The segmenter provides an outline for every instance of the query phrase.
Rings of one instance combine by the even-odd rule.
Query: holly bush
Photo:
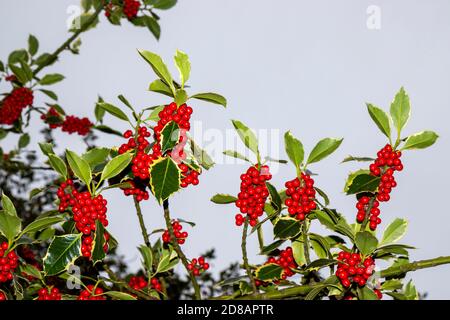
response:
[[[102,11],[111,24],[118,25],[125,20],[138,27],[147,27],[157,39],[160,35],[157,11],[169,9],[176,4],[176,0],[83,0],[84,13],[74,21],[70,37],[52,53],[39,53],[39,40],[30,34],[27,49],[14,50],[4,62],[0,62],[0,77],[9,88],[0,101],[0,139],[10,136],[18,140],[16,149],[1,152],[0,184],[2,189],[0,219],[0,300],[59,300],[152,300],[190,298],[197,299],[288,299],[377,300],[387,296],[401,300],[419,299],[419,294],[412,281],[405,282],[406,273],[450,262],[450,256],[410,262],[409,253],[414,247],[399,242],[407,231],[407,219],[395,218],[381,233],[378,227],[381,222],[384,203],[393,200],[396,179],[404,170],[402,159],[410,156],[410,150],[428,148],[436,142],[438,135],[431,130],[412,134],[404,133],[411,111],[409,96],[402,87],[395,96],[388,112],[372,104],[366,104],[369,116],[387,139],[385,146],[374,146],[374,156],[364,157],[348,156],[343,162],[357,161],[368,164],[348,175],[343,191],[355,199],[355,212],[344,214],[331,207],[329,197],[314,181],[314,164],[325,159],[341,146],[343,138],[326,138],[307,148],[289,131],[284,134],[284,143],[289,162],[261,154],[257,136],[240,120],[231,120],[236,132],[251,156],[227,149],[223,154],[248,162],[248,169],[239,177],[229,177],[236,181],[236,189],[212,196],[211,201],[217,204],[231,204],[236,226],[242,228],[242,262],[223,269],[217,279],[210,271],[210,261],[215,258],[213,250],[196,257],[187,257],[182,249],[190,237],[183,227],[195,223],[174,217],[170,212],[169,199],[186,188],[199,188],[200,175],[214,167],[214,161],[189,134],[196,100],[203,100],[222,107],[227,107],[227,100],[219,94],[211,92],[192,93],[187,83],[190,77],[191,65],[187,54],[178,49],[173,60],[180,74],[176,80],[161,57],[147,50],[138,50],[141,59],[147,62],[153,75],[148,90],[166,97],[166,104],[140,108],[134,106],[122,95],[117,95],[121,105],[98,98],[93,109],[93,120],[75,115],[67,115],[50,86],[63,80],[64,76],[56,73],[40,75],[46,68],[56,62],[63,52],[80,53],[80,35],[98,25]],[[108,189],[121,189],[124,196],[132,197],[134,210],[139,220],[143,243],[137,248],[141,256],[142,268],[137,274],[130,274],[123,260],[116,252],[119,243],[108,230]],[[146,214],[139,205],[143,201],[157,201],[166,224],[149,233],[144,222]],[[86,144],[85,152],[77,153],[69,149],[71,136],[64,143],[64,152],[55,152],[54,130],[79,135]],[[292,171],[292,179],[281,186],[272,185],[271,164],[275,161],[283,164]],[[247,251],[247,238],[253,236],[258,238],[260,254],[266,257],[263,264],[250,263]],[[35,115],[41,119],[43,137],[38,146],[30,146],[29,125]],[[116,147],[108,148],[102,145],[96,134],[118,135]],[[273,241],[265,244],[262,224],[273,226]],[[114,120],[124,122],[129,128],[124,132],[117,132],[110,123]],[[330,234],[314,234],[310,229],[313,224],[322,225]],[[178,264],[184,265],[187,279],[173,271]],[[43,105],[35,105],[35,94],[49,101]],[[152,234],[161,234],[156,241],[149,240]],[[378,264],[389,266],[381,270]]]

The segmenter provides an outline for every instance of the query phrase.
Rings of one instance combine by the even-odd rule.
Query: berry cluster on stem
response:
[[[10,94],[6,96],[0,104],[0,124],[4,124],[11,125],[19,119],[22,113],[23,109],[33,104],[34,97],[31,89],[23,87],[19,87],[14,89]]]
[[[172,222],[172,226],[174,233],[175,236],[177,240],[178,244],[184,244],[186,239],[188,236],[188,232],[184,231],[182,231],[183,228],[179,221],[176,220]],[[164,243],[170,243],[171,241],[169,230],[165,230],[162,235],[162,239]]]
[[[0,283],[4,283],[13,279],[13,274],[14,270],[18,267],[18,257],[15,251],[8,251],[9,247],[8,242],[3,242],[0,246]]]
[[[316,192],[314,188],[314,181],[307,173],[302,173],[300,178],[297,177],[294,179],[285,183],[286,188],[286,193],[287,197],[284,204],[288,207],[288,213],[292,216],[301,221],[305,220],[306,216],[313,210],[316,209],[315,196]]]
[[[78,296],[77,300],[106,300],[106,298],[103,294],[103,289],[99,287],[95,287],[93,284],[89,285],[85,289],[81,291],[79,296]]]
[[[58,288],[55,287],[51,288],[43,287],[45,288],[41,288],[38,292],[38,299],[36,300],[61,300],[62,298],[62,296]]]
[[[46,114],[42,114],[41,118],[44,122],[49,124],[50,129],[61,128],[62,131],[70,134],[75,133],[81,136],[86,136],[91,130],[94,124],[86,117],[80,118],[76,116],[71,115],[63,117],[54,107],[50,107]]]
[[[269,195],[269,192],[265,183],[272,178],[268,166],[265,165],[261,166],[251,166],[245,173],[240,176],[241,181],[239,194],[235,204],[241,211],[235,217],[235,224],[240,227],[245,221],[243,214],[246,214],[249,219],[249,223],[252,227],[256,225],[259,217],[263,215],[264,209],[264,205]]]
[[[369,221],[369,226],[371,230],[375,230],[382,221],[380,217],[379,218],[380,212],[379,206],[380,202],[386,202],[390,200],[390,194],[397,185],[394,176],[395,171],[403,171],[403,165],[400,159],[402,155],[401,151],[395,151],[390,144],[388,144],[377,152],[377,158],[369,167],[371,174],[374,176],[380,177],[377,194],[372,198],[368,196],[360,197],[356,206],[358,212],[356,217],[357,223],[365,223],[365,221]]]
[[[106,216],[107,210],[107,200],[101,195],[93,196],[87,191],[79,192],[75,189],[73,180],[69,179],[61,184],[57,191],[57,195],[60,201],[59,208],[59,212],[65,212],[70,206],[72,211],[76,229],[83,234],[82,255],[88,258],[91,258],[91,253],[93,238],[93,234],[96,229],[96,221],[98,221],[105,227],[109,224]],[[109,235],[105,232],[105,240],[108,240]],[[108,249],[107,244],[104,245],[104,251]]]
[[[161,284],[157,278],[151,278],[151,280],[150,281],[146,280],[146,278],[142,276],[132,276],[129,281],[128,285],[133,289],[136,290],[142,290],[150,286],[153,290],[161,291],[162,287]]]
[[[341,251],[338,255],[338,267],[335,274],[339,278],[341,283],[344,287],[349,288],[353,283],[361,287],[365,285],[367,281],[372,275],[374,272],[375,266],[375,262],[372,257],[364,257],[359,253],[352,253],[345,251]]]
[[[201,274],[209,269],[210,265],[206,262],[204,257],[200,257],[197,259],[192,259],[188,266],[187,265],[188,270],[192,271],[193,275],[196,276],[196,277],[201,275]]]

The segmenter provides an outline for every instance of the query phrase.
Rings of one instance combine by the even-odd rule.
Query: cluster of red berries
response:
[[[7,253],[7,251],[9,247],[7,242],[3,242],[0,246],[0,283],[3,283],[9,281],[13,279],[13,274],[14,270],[18,267],[18,257],[15,252],[16,251],[11,251]]]
[[[96,222],[97,220],[105,227],[109,224],[106,216],[107,210],[107,201],[101,194],[94,197],[87,191],[83,192],[78,192],[74,187],[73,180],[69,179],[61,184],[57,191],[57,195],[60,201],[59,208],[59,212],[64,212],[70,207],[72,208],[73,218],[75,222],[75,226],[79,232],[84,234],[83,240],[82,255],[89,258],[91,254],[90,247],[92,250],[92,239],[91,235],[96,229]],[[105,232],[105,240],[108,241],[109,235]],[[107,244],[103,248],[107,250]]]
[[[381,202],[385,202],[391,200],[389,195],[393,188],[397,186],[397,184],[393,175],[395,171],[403,171],[403,165],[400,159],[402,154],[401,151],[394,151],[391,145],[387,144],[385,147],[380,150],[377,154],[377,158],[374,163],[370,164],[370,169],[371,173],[375,176],[381,176],[381,180],[378,189],[377,199]]]
[[[285,183],[286,188],[286,193],[287,197],[284,204],[288,207],[288,213],[292,216],[301,221],[305,219],[306,215],[316,208],[315,197],[316,192],[314,188],[314,181],[308,174],[302,173],[300,180],[298,177],[292,180]]]
[[[0,292],[0,301],[4,301],[8,299],[7,298],[5,294],[1,291]]]
[[[90,236],[83,236],[81,250],[83,256],[87,258],[91,258],[93,240],[92,236],[88,235]],[[106,253],[109,249],[108,242],[110,238],[110,236],[108,232],[104,232],[104,237],[105,243],[103,247],[104,252]]]
[[[75,133],[79,134],[79,135],[83,136],[87,135],[90,131],[93,125],[93,123],[86,117],[81,118],[74,116],[70,115],[65,117],[65,119],[62,124],[61,128],[63,132],[66,132],[70,134]]]
[[[394,151],[391,145],[388,144],[377,152],[377,159],[369,167],[372,175],[381,177],[377,192],[376,199],[372,200],[372,204],[370,205],[370,198],[366,196],[360,198],[356,206],[358,210],[357,217],[356,216],[357,222],[362,223],[368,216],[369,220],[369,228],[374,231],[381,222],[379,205],[380,202],[386,202],[390,200],[390,194],[393,188],[397,186],[394,176],[394,171],[403,171],[403,165],[400,159],[402,154],[401,151]],[[367,211],[370,206],[369,215],[367,215]]]
[[[258,166],[251,166],[245,173],[240,176],[241,182],[240,187],[240,191],[238,195],[238,200],[236,200],[235,205],[240,209],[240,213],[235,216],[235,224],[240,227],[245,221],[243,214],[247,214],[250,226],[256,226],[258,219],[264,212],[264,205],[269,194],[269,192],[265,183],[270,180],[272,176],[269,171],[269,167],[265,165],[258,170]]]
[[[32,90],[28,88],[23,87],[19,87],[14,89],[3,101],[0,110],[0,124],[6,124],[10,125],[14,123],[21,115],[23,109],[33,104],[34,99]]]
[[[140,2],[135,0],[124,0],[123,8],[123,12],[127,18],[131,20],[137,16],[140,6]]]
[[[186,231],[182,231],[183,227],[182,226],[178,221],[174,221],[173,223],[172,221],[172,229],[173,227],[174,234],[177,240],[178,244],[184,244],[187,237],[188,237],[188,233]],[[162,236],[163,243],[167,243],[171,242],[170,234],[168,230],[165,230]]]
[[[365,220],[367,212],[370,206],[369,217],[369,226],[371,230],[375,230],[378,224],[379,224],[383,221],[379,217],[380,214],[379,203],[376,199],[372,199],[372,204],[370,204],[371,200],[368,196],[363,196],[357,201],[356,208],[358,209],[357,218],[357,222],[361,223]]]
[[[136,139],[133,137],[133,133],[130,129],[123,133],[123,137],[129,141],[119,147],[118,153],[122,154],[130,150],[136,150],[136,153],[133,158],[131,168],[134,175],[137,179],[144,180],[149,179],[149,167],[160,155],[160,146],[155,144],[152,149],[153,153],[149,154],[145,151],[150,144],[147,138],[151,136],[151,134],[145,126],[141,126],[138,130]],[[132,185],[132,187],[123,189],[125,196],[134,195],[138,201],[148,200],[149,196],[148,192],[145,189],[145,183],[142,183],[143,188],[137,186],[133,181],[129,181]]]
[[[63,121],[61,116],[57,110],[53,107],[50,107],[47,112],[46,114],[42,114],[40,118],[46,123],[48,123],[50,128],[53,129],[55,129],[61,126]]]
[[[126,181],[131,184],[131,187],[122,189],[124,193],[126,196],[130,196],[131,195],[136,196],[136,200],[139,202],[143,200],[147,200],[149,199],[149,195],[148,191],[145,190],[145,186],[141,187],[137,186],[135,182],[132,180]]]
[[[36,300],[61,300],[62,298],[62,296],[58,288],[54,287],[53,288],[49,288],[45,287],[46,288],[41,288],[38,292],[38,299]]]
[[[65,182],[61,183],[61,184],[57,191],[57,195],[60,200],[59,209],[60,212],[64,212],[69,206],[72,207],[76,229],[86,235],[90,235],[92,231],[95,231],[96,227],[95,223],[98,219],[105,227],[109,224],[106,216],[107,208],[107,201],[101,194],[94,197],[87,191],[83,192],[79,192],[74,188],[72,179],[69,179]],[[66,193],[66,189],[70,189],[68,193]]]
[[[105,9],[105,13],[104,13],[107,18],[109,18],[111,16],[111,12],[115,9],[115,5],[111,3],[109,3],[104,7]]]
[[[295,274],[291,269],[296,269],[298,266],[294,259],[293,255],[293,251],[291,247],[287,247],[285,250],[281,250],[278,258],[273,257],[269,257],[265,264],[273,263],[278,265],[282,267],[283,271],[281,277],[282,281]],[[255,283],[258,286],[267,286],[269,282],[262,281],[256,278]],[[275,283],[279,282],[277,279]]]
[[[192,262],[188,264],[187,268],[192,272],[194,276],[198,276],[202,273],[209,269],[210,265],[206,262],[204,257],[198,257],[200,258],[196,259],[195,258],[190,261]]]
[[[122,154],[130,150],[135,150],[137,151],[132,161],[132,171],[135,177],[139,178],[144,180],[149,178],[149,166],[158,158],[159,154],[147,154],[146,149],[149,145],[147,138],[151,136],[150,132],[148,130],[144,125],[138,129],[138,134],[136,138],[133,137],[133,132],[130,130],[125,131],[123,135],[125,139],[129,139],[126,144],[122,144],[119,148],[119,154]]]
[[[352,253],[345,251],[341,251],[338,255],[338,266],[337,270],[335,274],[340,280],[342,285],[347,288],[351,286],[353,282],[354,283],[361,287],[365,285],[367,281],[371,276],[374,272],[375,267],[375,263],[372,257],[367,257],[362,261],[361,254],[357,253]]]
[[[65,117],[65,120],[54,107],[51,107],[46,114],[42,114],[41,118],[44,122],[48,123],[51,129],[55,129],[61,127],[62,131],[70,134],[75,133],[80,134],[78,135],[84,136],[88,134],[92,128],[93,124],[89,119],[85,117],[81,118],[74,116],[70,115]]]
[[[103,290],[103,289],[99,287],[94,288],[96,287],[93,285],[88,285],[86,289],[81,291],[79,296],[78,296],[77,300],[106,300],[106,297],[102,295],[104,291]]]
[[[129,286],[135,290],[141,290],[148,287],[149,283],[143,276],[132,276],[129,281]],[[162,287],[158,279],[153,277],[150,281],[151,288],[157,290],[157,291],[161,291]]]

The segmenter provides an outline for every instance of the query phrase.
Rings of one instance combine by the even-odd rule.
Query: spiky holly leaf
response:
[[[172,121],[165,125],[165,126],[161,132],[161,151],[163,155],[166,151],[172,150],[177,144],[180,138],[180,130],[179,125],[174,121]]]
[[[153,193],[155,197],[160,203],[168,198],[172,194],[179,190],[181,181],[181,172],[176,163],[172,159],[167,157],[168,158],[161,158],[154,162],[150,167],[150,186]]]
[[[276,280],[280,279],[283,272],[283,268],[279,265],[274,263],[270,263],[262,266],[256,269],[255,273],[255,277],[260,280],[263,281],[269,281]]]
[[[299,221],[293,218],[287,217],[283,217],[279,219],[278,219],[274,227],[274,234],[276,238],[283,239],[289,239],[294,237],[299,234],[301,230],[301,226]]]
[[[55,237],[49,246],[46,254],[43,260],[44,267],[44,271],[47,276],[55,275],[63,271],[68,269],[71,264],[81,255],[81,241],[82,233],[78,234],[71,234],[60,236]]]
[[[94,264],[104,259],[106,255],[106,254],[104,250],[105,240],[104,236],[105,230],[104,226],[97,219],[96,223],[96,227],[94,239],[94,243],[92,251],[92,260]]]

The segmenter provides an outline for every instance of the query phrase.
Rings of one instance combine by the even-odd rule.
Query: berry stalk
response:
[[[247,242],[247,232],[249,223],[249,219],[248,216],[245,220],[243,228],[242,238],[241,247],[243,259],[243,264],[246,271],[248,277],[249,277],[253,291],[254,295],[258,292],[255,280],[248,262],[247,247],[246,248]]]
[[[173,229],[170,215],[169,204],[169,200],[164,200],[163,205],[164,213],[167,229],[169,232],[171,239],[171,241],[175,251],[182,262],[184,266],[190,277],[194,290],[194,295],[196,300],[201,300],[201,295],[200,288],[195,276],[188,266],[190,265],[178,242]]]
[[[144,241],[146,246],[152,249],[148,234],[143,217],[141,209],[139,202],[136,197],[136,195],[133,196],[134,204],[136,209],[136,213],[138,217],[141,230]]]

